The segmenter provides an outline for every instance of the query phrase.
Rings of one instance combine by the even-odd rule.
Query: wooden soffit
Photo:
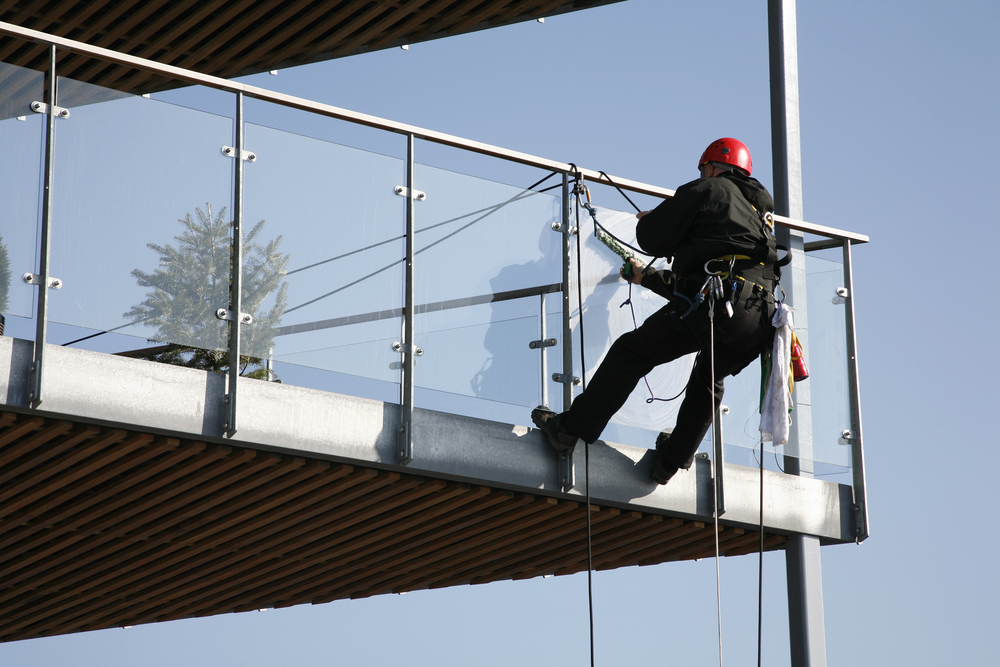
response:
[[[227,78],[301,65],[517,23],[617,2],[622,0],[123,0],[15,0],[0,3],[0,21],[202,73]],[[60,54],[59,72],[62,76],[130,93],[144,93],[180,85],[153,75],[95,61],[71,54]],[[42,71],[49,65],[45,46],[0,36],[0,61]]]
[[[299,456],[9,412],[0,412],[0,625],[0,642],[151,622],[512,579],[575,573],[587,569],[587,510],[584,502]],[[716,552],[713,523],[596,505],[591,506],[593,565],[597,570],[710,557]],[[719,525],[719,550],[724,556],[751,553],[761,548],[759,532]],[[782,549],[786,536],[767,532],[763,549]]]

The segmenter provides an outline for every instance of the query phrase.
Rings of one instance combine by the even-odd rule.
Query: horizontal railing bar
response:
[[[416,137],[428,141],[560,173],[579,173],[587,180],[657,197],[672,197],[675,191],[615,176],[613,180],[601,172],[588,169],[442,133],[284,94],[121,53],[0,21],[0,33],[60,48],[140,70],[151,72],[189,83],[245,95],[284,106],[375,128]],[[868,236],[775,215],[776,222],[793,229],[835,238],[845,238],[857,243],[869,242]]]
[[[420,314],[498,302],[558,292],[562,289],[561,283],[547,285],[437,302],[415,306],[415,314]],[[274,336],[280,336],[339,327],[400,317],[402,313],[402,308],[395,308],[306,323],[276,327]]]

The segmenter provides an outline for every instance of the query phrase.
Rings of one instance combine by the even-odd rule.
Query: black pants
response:
[[[680,319],[688,305],[680,301],[669,304],[652,315],[637,329],[618,338],[581,395],[576,398],[564,419],[563,425],[588,444],[596,441],[611,418],[622,406],[640,379],[657,366],[694,352],[704,352],[698,356],[669,441],[670,447],[664,462],[682,468],[689,468],[700,444],[712,423],[712,416],[721,404],[725,377],[737,374],[758,357],[761,351],[772,344],[774,331],[770,323],[774,310],[773,300],[760,294],[740,303],[733,318],[729,318],[722,303],[715,308],[715,380],[713,393],[710,364],[708,304],[704,304],[685,319]]]

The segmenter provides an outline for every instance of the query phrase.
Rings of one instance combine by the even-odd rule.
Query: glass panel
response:
[[[803,341],[808,369],[811,394],[814,457],[816,461],[847,468],[851,466],[851,449],[842,432],[851,428],[847,370],[846,305],[844,299],[837,294],[837,289],[845,286],[843,265],[839,262],[806,256],[808,306],[808,333]]]
[[[212,350],[227,347],[228,325],[214,315],[217,309],[228,307],[233,160],[222,154],[222,147],[233,142],[232,120],[60,78],[60,105],[70,108],[71,117],[59,123],[57,130],[51,262],[53,276],[63,279],[64,287],[51,295],[49,311],[51,321],[86,329]],[[122,346],[144,347],[139,341],[117,339]]]
[[[272,255],[269,271],[279,285],[261,304],[260,312],[267,314],[247,329],[248,354],[266,358],[272,345],[274,359],[285,364],[290,376],[278,376],[283,382],[303,382],[319,388],[386,400],[399,401],[400,356],[391,345],[400,340],[405,226],[405,201],[393,189],[406,181],[401,160],[259,125],[247,123],[245,145],[258,159],[246,165],[244,199],[247,230],[261,228],[253,252],[260,258]],[[343,377],[326,377],[300,372],[296,368],[329,370]],[[379,383],[393,383],[395,389],[377,388]],[[377,382],[352,382],[350,378],[363,378]]]
[[[434,391],[416,394],[420,406],[517,423],[526,423],[527,409],[540,403],[541,351],[529,349],[529,343],[542,337],[539,323],[541,294],[561,281],[560,252],[561,236],[550,228],[560,217],[560,197],[423,165],[417,165],[415,174],[416,190],[426,193],[426,200],[416,202],[415,298],[417,306],[415,341],[424,351],[415,372],[415,387]]]
[[[844,282],[841,264],[807,256],[808,329],[798,322],[797,331],[804,344],[811,375],[807,381],[811,394],[814,450],[811,459],[836,468],[850,467],[850,449],[838,441],[843,430],[850,427],[847,388],[844,307],[836,298],[836,289]],[[617,276],[622,260],[595,237],[589,216],[581,219],[582,243],[582,280],[587,378],[591,378],[613,342],[667,303],[649,290],[631,287]],[[659,429],[673,427],[695,355],[655,368],[636,388],[602,434],[605,440],[651,448]],[[759,447],[759,408],[761,397],[761,367],[756,360],[735,377],[727,378],[724,405],[728,410],[723,416],[723,439],[727,449],[727,461],[741,465],[757,465],[757,455],[751,451]],[[597,207],[599,222],[624,242],[634,245],[635,214]],[[769,459],[772,451],[783,457],[785,448],[768,445],[765,450]],[[711,434],[701,444],[700,451],[711,451]],[[576,294],[572,296],[574,323],[577,320]],[[647,402],[650,398],[667,399],[682,395],[677,400]],[[574,342],[578,346],[579,332],[574,326]],[[668,266],[661,260],[657,265],[660,269]]]
[[[586,378],[591,378],[615,340],[667,304],[665,299],[648,290],[623,281],[618,274],[623,260],[595,237],[593,221],[584,209],[580,219],[582,250],[582,283]],[[668,364],[656,367],[634,390],[606,429],[603,436],[607,440],[651,448],[659,431],[674,426],[681,399],[646,401],[651,398],[669,399],[683,393],[693,364],[694,355],[688,355]],[[625,212],[596,206],[598,220],[609,232],[629,245],[638,247],[635,237],[636,216],[634,212]],[[578,316],[577,296],[571,298],[575,324]],[[656,263],[657,268],[669,267],[667,263],[662,260]],[[579,341],[578,326],[574,325],[574,340]],[[579,368],[578,352],[573,367]]]
[[[38,269],[37,240],[41,209],[42,170],[46,116],[32,111],[29,105],[34,101],[44,101],[44,74],[35,71],[0,63],[0,143],[5,159],[0,162],[0,313],[28,318],[33,317],[35,288],[24,283],[21,277],[24,273],[35,273]],[[8,335],[21,335],[20,332],[8,331]],[[22,328],[28,332],[30,325]]]

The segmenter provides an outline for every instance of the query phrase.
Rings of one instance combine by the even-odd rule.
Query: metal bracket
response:
[[[557,453],[558,459],[558,463],[557,467],[558,471],[560,488],[563,493],[567,493],[575,487],[575,469],[573,463],[573,451],[563,453]]]
[[[49,105],[43,102],[33,101],[30,105],[31,110],[37,113],[43,114],[47,114],[49,110]],[[52,106],[53,111],[57,117],[65,119],[70,117],[70,111],[65,108],[57,106]]]
[[[392,345],[392,350],[405,354],[412,352],[416,356],[421,356],[425,353],[422,348],[407,344],[407,346],[399,342],[394,342]]]
[[[242,160],[252,162],[256,162],[257,157],[256,154],[250,151],[243,150],[239,152]],[[228,157],[234,157],[237,153],[237,149],[229,146],[223,146],[222,149],[223,154]]]
[[[408,197],[409,193],[408,188],[404,186],[395,186],[394,190],[395,194],[404,197]],[[426,193],[418,190],[414,190],[414,198],[418,201],[422,201],[426,200]]]
[[[552,222],[551,225],[552,230],[557,232],[564,233],[568,233],[569,236],[574,236],[578,234],[578,230],[576,227],[568,226],[568,224],[565,228],[568,231],[564,231],[564,225],[560,222]]]
[[[837,296],[832,299],[832,304],[842,304],[846,302],[850,295],[849,290],[845,287],[838,287],[836,291]]]
[[[22,277],[24,282],[31,285],[41,286],[42,282],[41,275],[30,273],[25,273]],[[48,287],[54,289],[59,289],[62,287],[63,283],[61,279],[50,277],[48,280]]]
[[[580,378],[575,376],[570,379],[560,373],[554,373],[552,376],[553,381],[564,384],[571,384],[574,386],[579,386],[582,384],[582,380]]]
[[[233,311],[223,308],[219,308],[215,313],[216,317],[221,320],[230,321],[234,321],[237,319],[235,314]],[[241,313],[239,315],[239,322],[243,324],[252,324],[253,320],[252,316],[248,313]]]
[[[528,345],[530,349],[537,349],[555,346],[559,342],[554,338],[547,338],[549,339],[531,341]]]

